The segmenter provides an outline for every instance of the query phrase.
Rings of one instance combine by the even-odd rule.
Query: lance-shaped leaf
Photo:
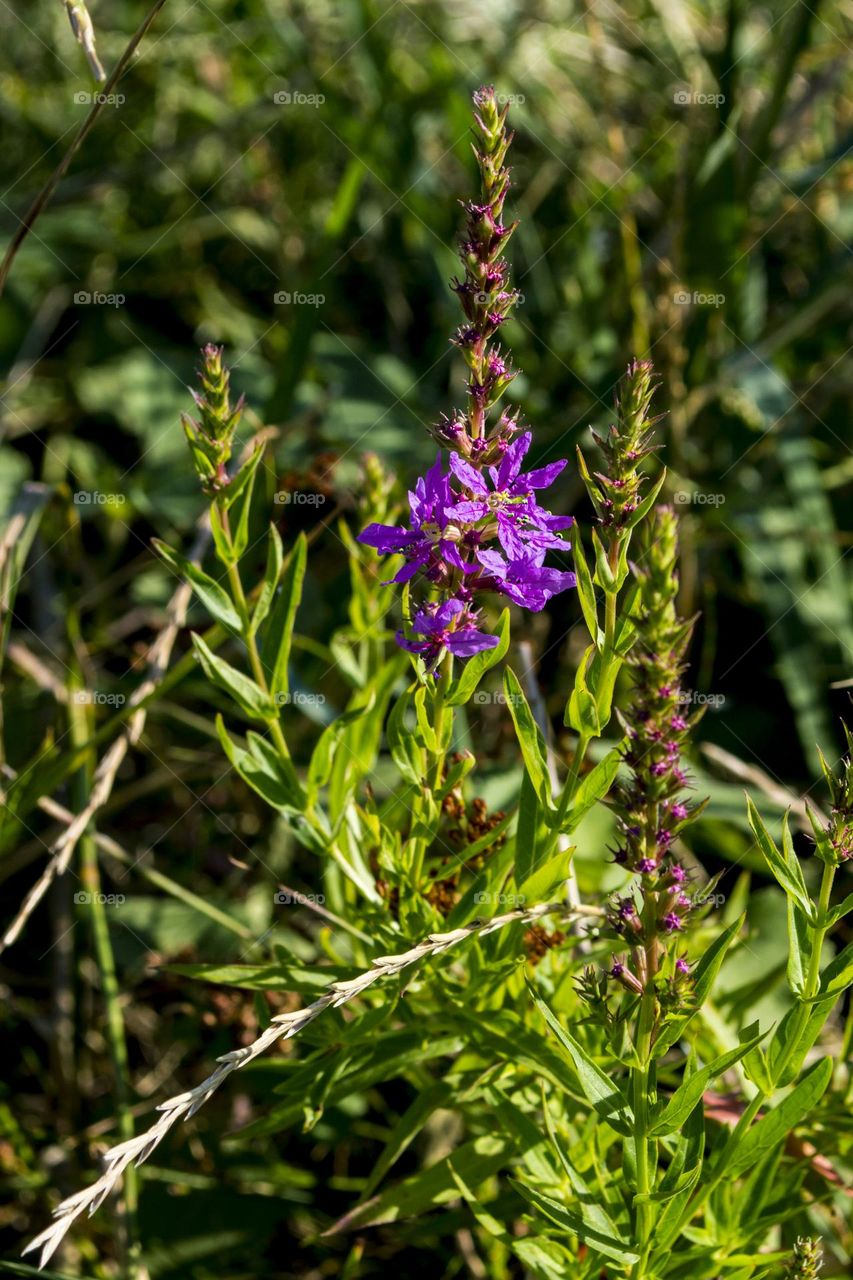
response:
[[[623,1093],[610,1077],[599,1067],[583,1048],[561,1024],[556,1016],[532,985],[528,982],[528,989],[537,1007],[569,1056],[579,1080],[583,1092],[597,1113],[621,1133],[630,1134],[633,1123],[633,1113]]]
[[[552,807],[551,787],[547,764],[546,744],[515,673],[509,667],[504,674],[505,693],[526,768],[541,804],[546,808]]]
[[[678,1131],[683,1123],[703,1096],[709,1084],[725,1072],[759,1044],[765,1033],[757,1034],[745,1040],[737,1047],[719,1056],[706,1066],[687,1077],[668,1101],[662,1112],[654,1121],[649,1131],[650,1136],[664,1136]]]
[[[288,666],[295,616],[301,599],[307,559],[307,541],[303,532],[299,537],[291,553],[289,562],[282,576],[280,591],[264,628],[262,654],[264,666],[269,674],[268,681],[273,697],[289,692]]]
[[[756,1163],[778,1144],[785,1140],[793,1129],[805,1118],[820,1100],[827,1088],[833,1073],[834,1062],[826,1058],[815,1064],[800,1081],[787,1097],[747,1131],[734,1151],[726,1159],[726,1176],[733,1179]]]
[[[814,907],[809,896],[798,860],[794,854],[789,832],[787,813],[784,822],[783,835],[785,854],[781,853],[767,830],[750,797],[747,796],[748,820],[759,847],[772,873],[786,894],[793,897],[808,920],[813,924],[815,919]]]
[[[228,735],[221,716],[217,716],[216,723],[217,732],[226,757],[245,782],[271,806],[283,812],[301,812],[306,807],[307,799],[290,762],[283,759],[267,740],[250,731],[247,737],[247,751]]]
[[[693,976],[693,1006],[691,1010],[670,1022],[665,1024],[654,1044],[653,1052],[656,1057],[662,1056],[680,1037],[690,1021],[709,995],[721,967],[727,951],[743,925],[744,917],[742,916],[718,936],[697,963]]]
[[[242,622],[236,608],[224,588],[197,565],[158,539],[153,539],[152,543],[161,558],[181,576],[187,579],[196,595],[214,619],[234,634],[240,635],[242,631]]]
[[[267,556],[264,576],[255,606],[252,613],[250,630],[252,634],[256,633],[262,622],[266,619],[275,596],[281,573],[284,557],[281,538],[274,524],[270,524],[267,548]]]
[[[270,697],[251,679],[212,652],[202,637],[193,633],[192,642],[202,668],[210,681],[226,692],[249,717],[268,724],[276,715],[276,708]]]
[[[547,1218],[561,1227],[565,1231],[577,1236],[592,1250],[630,1267],[639,1261],[639,1255],[628,1247],[618,1234],[604,1211],[593,1202],[585,1203],[580,1201],[570,1209],[533,1187],[516,1179],[512,1179],[513,1185]]]

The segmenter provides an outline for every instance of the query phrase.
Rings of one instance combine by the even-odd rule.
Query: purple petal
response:
[[[453,597],[451,597],[438,608],[434,616],[436,624],[441,628],[446,628],[449,623],[465,609],[463,602]]]
[[[500,511],[497,516],[498,531],[500,543],[511,560],[523,557],[525,550],[525,541],[518,528],[516,516]]]
[[[402,527],[373,523],[366,527],[358,536],[357,541],[373,547],[383,553],[401,552],[415,540],[417,535],[412,531]]]
[[[451,634],[447,636],[446,647],[451,653],[459,657],[469,657],[483,650],[493,648],[498,645],[498,637],[483,632],[475,628],[467,628]]]
[[[481,473],[456,453],[450,455],[450,467],[456,478],[474,493],[488,495],[488,488]]]
[[[498,489],[507,489],[516,479],[519,474],[522,461],[528,450],[532,439],[532,433],[527,431],[517,438],[507,449],[499,465],[495,484]]]
[[[518,484],[527,489],[540,489],[548,487],[566,467],[568,461],[564,459],[531,471],[519,477]]]
[[[398,645],[402,648],[413,653],[422,653],[426,651],[430,648],[430,641],[420,641],[407,639],[402,631],[398,631],[395,638]]]
[[[445,509],[446,516],[451,520],[464,523],[473,523],[489,514],[489,506],[485,501],[471,500],[463,500]]]

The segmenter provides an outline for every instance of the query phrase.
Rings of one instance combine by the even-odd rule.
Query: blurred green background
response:
[[[566,456],[609,421],[615,383],[631,355],[652,357],[662,378],[659,456],[671,470],[667,493],[683,512],[683,612],[700,611],[691,680],[712,702],[699,737],[798,793],[816,784],[816,741],[835,758],[853,665],[850,502],[853,468],[848,412],[850,304],[850,4],[652,1],[648,3],[359,3],[169,0],[16,262],[0,307],[0,365],[3,371],[0,502],[6,511],[24,479],[57,486],[20,591],[12,635],[60,677],[77,662],[95,686],[130,693],[170,588],[147,545],[152,534],[187,544],[202,508],[177,422],[203,341],[223,342],[252,427],[267,424],[279,474],[310,471],[346,514],[352,508],[360,454],[372,449],[408,483],[435,451],[424,428],[460,400],[461,365],[447,342],[458,316],[450,288],[462,198],[470,191],[469,94],[484,81],[509,98],[514,128],[514,277],[525,298],[505,336],[523,373],[514,386],[541,459]],[[238,1098],[219,1102],[184,1162],[186,1195],[155,1168],[145,1188],[145,1229],[159,1251],[152,1274],[175,1278],[248,1275],[339,1275],[348,1246],[308,1245],[288,1263],[245,1263],[245,1239],[274,1256],[283,1194],[307,1239],[315,1165],[337,1212],[369,1159],[372,1120],[353,1115],[247,1155],[216,1151],[211,1135],[238,1122]],[[0,1153],[17,1204],[0,1220],[12,1237],[43,1225],[50,1186],[73,1189],[87,1165],[87,1143],[55,1169],[38,1153],[112,1105],[95,985],[84,980],[69,1042],[48,1049],[48,1016],[84,941],[60,942],[61,900],[0,963],[1,980],[18,994],[4,1017],[23,1042],[10,1073],[26,1097],[24,1113],[6,1111]],[[226,778],[208,726],[187,696],[160,705],[107,813],[126,844],[156,851],[171,874],[202,892],[224,885],[251,927],[265,923],[251,875],[229,861],[233,842],[268,838],[255,805]],[[1,7],[2,237],[7,241],[74,136],[95,88],[59,0]],[[240,1001],[200,1037],[196,1007],[179,981],[150,976],[149,956],[211,959],[234,949],[175,902],[135,896],[133,932],[115,939],[125,978],[138,984],[128,1016],[138,1091],[159,1097],[180,1060],[183,1073],[231,1045]],[[57,727],[52,697],[13,661],[5,668],[8,759],[19,769]],[[346,569],[335,533],[317,531],[304,659],[343,622]],[[531,628],[544,695],[559,715],[567,686],[576,602],[564,595]],[[17,903],[38,871],[49,824],[34,815],[3,863],[7,901]],[[91,4],[101,58],[109,71],[147,10],[144,3]],[[453,1240],[406,1251],[404,1233],[377,1247],[373,1267],[401,1257],[411,1275],[456,1274]],[[110,1275],[108,1218],[74,1233],[81,1275]],[[718,820],[702,828],[714,857],[742,857],[746,837]],[[731,772],[698,755],[728,815],[742,829]],[[571,469],[555,504],[587,519]],[[120,496],[121,502],[73,503],[78,491]],[[160,1063],[164,1009],[175,1054]]]

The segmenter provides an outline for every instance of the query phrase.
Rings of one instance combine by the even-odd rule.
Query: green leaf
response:
[[[224,588],[193,562],[181,555],[166,544],[155,538],[152,543],[158,553],[174,570],[188,581],[196,594],[214,619],[234,634],[242,635],[242,623],[239,613]]]
[[[551,785],[547,765],[546,744],[515,674],[509,667],[504,674],[504,685],[506,697],[527,771],[541,804],[546,808],[552,807]]]
[[[825,1058],[814,1065],[782,1102],[749,1129],[744,1135],[734,1152],[726,1158],[726,1177],[732,1179],[754,1165],[779,1143],[785,1140],[791,1132],[809,1113],[820,1100],[827,1088],[833,1073],[834,1064],[831,1059]]]
[[[815,918],[814,907],[809,897],[798,860],[794,854],[791,844],[787,813],[784,820],[783,835],[785,847],[785,857],[776,847],[750,797],[747,795],[748,820],[759,847],[772,873],[786,894],[793,897],[809,921],[813,923]]]
[[[453,681],[447,694],[446,705],[453,707],[466,704],[474,694],[484,674],[498,664],[505,656],[509,648],[510,636],[510,626],[509,609],[504,609],[498,622],[498,645],[490,649],[483,650],[466,661],[457,679]]]
[[[621,1133],[629,1132],[633,1121],[633,1114],[624,1095],[611,1078],[589,1056],[586,1051],[561,1024],[556,1016],[532,985],[528,982],[528,989],[536,1005],[572,1061],[583,1092],[597,1113]]]
[[[295,617],[301,599],[307,559],[307,539],[301,532],[292,550],[288,564],[284,572],[279,593],[264,629],[262,652],[264,666],[269,674],[268,679],[271,693],[274,699],[289,692],[288,665]]]
[[[686,1078],[668,1101],[663,1111],[654,1121],[649,1130],[650,1137],[663,1136],[679,1131],[682,1124],[702,1098],[709,1084],[741,1059],[752,1049],[759,1044],[765,1032],[744,1041],[736,1048],[719,1056],[706,1066]]]
[[[811,939],[806,918],[793,897],[789,895],[786,899],[788,944],[787,978],[790,989],[796,996],[801,997],[804,993]]]
[[[693,989],[694,1007],[685,1014],[666,1024],[655,1042],[653,1053],[655,1057],[660,1057],[680,1038],[688,1024],[702,1006],[710,993],[729,947],[739,932],[745,920],[742,916],[719,935],[703,955],[695,967]]]
[[[390,753],[402,777],[413,785],[421,788],[425,775],[425,759],[423,750],[411,729],[406,724],[406,712],[414,707],[414,700],[410,690],[406,690],[395,702],[389,714],[386,726],[386,734]]]
[[[839,904],[834,907],[828,912],[826,922],[827,928],[832,928],[839,920],[843,918],[853,910],[853,894],[850,894]]]
[[[280,578],[283,561],[283,549],[281,538],[275,525],[271,523],[269,527],[265,573],[251,619],[250,632],[254,635],[269,613]]]
[[[592,1249],[603,1255],[627,1265],[633,1265],[639,1261],[639,1255],[628,1248],[616,1234],[594,1225],[595,1217],[600,1214],[609,1223],[605,1212],[593,1203],[579,1202],[579,1213],[567,1208],[557,1201],[534,1188],[516,1179],[509,1179],[513,1184],[543,1215],[569,1233],[576,1235]]]
[[[212,652],[201,636],[193,633],[192,640],[194,649],[207,678],[228,694],[249,717],[268,723],[275,718],[276,710],[271,698],[252,680]]]
[[[586,775],[582,779],[578,786],[562,830],[569,832],[575,830],[584,815],[600,800],[608,793],[618,772],[622,757],[620,749],[614,748]]]
[[[656,500],[666,479],[666,470],[664,469],[659,477],[642,501],[638,505],[626,523],[625,528],[631,530],[648,514]]]
[[[251,732],[248,737],[249,751],[240,746],[228,735],[221,716],[217,716],[216,727],[220,742],[230,763],[248,785],[273,807],[285,813],[300,812],[306,807],[307,799],[290,763],[283,760],[266,740]]]
[[[576,670],[574,686],[564,712],[564,724],[579,734],[588,737],[596,737],[600,735],[602,726],[599,716],[597,700],[587,682],[588,671],[598,652],[594,644],[587,648]]]
[[[596,643],[598,636],[598,630],[597,609],[594,586],[588,565],[585,558],[579,531],[575,530],[572,542],[573,557],[577,581],[578,596],[583,614],[591,639]]]
[[[258,466],[264,451],[260,443],[253,453],[234,478],[228,491],[228,506],[232,513],[231,527],[233,553],[237,561],[242,557],[248,544],[249,520],[253,492]]]
[[[476,1188],[506,1165],[515,1153],[514,1142],[490,1135],[483,1135],[461,1145],[449,1156],[351,1210],[324,1232],[325,1235],[393,1222],[429,1211],[458,1198],[459,1193],[453,1170],[467,1185]]]

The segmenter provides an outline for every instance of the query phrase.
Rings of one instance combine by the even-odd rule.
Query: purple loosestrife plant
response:
[[[571,544],[560,535],[572,525],[572,517],[555,515],[539,504],[536,493],[550,486],[566,466],[565,459],[527,472],[521,469],[533,437],[530,431],[521,432],[517,412],[501,411],[499,401],[517,374],[494,339],[518,300],[518,292],[510,287],[505,248],[516,225],[504,222],[504,206],[511,179],[505,160],[512,137],[506,126],[507,108],[500,110],[494,89],[486,86],[474,94],[475,153],[482,181],[478,200],[465,203],[466,225],[459,251],[464,275],[452,281],[465,317],[452,342],[463,355],[468,371],[465,409],[441,420],[432,433],[449,456],[449,470],[445,472],[443,453],[409,493],[409,526],[370,524],[358,539],[383,554],[400,553],[405,561],[393,580],[437,591],[438,599],[415,609],[409,639],[401,632],[397,642],[423,658],[428,670],[438,674],[444,653],[467,658],[498,643],[477,626],[477,601],[485,593],[496,593],[529,610],[540,611],[552,596],[575,585],[574,573],[544,565],[549,551],[569,551]]]
[[[720,968],[746,939],[739,909],[705,923],[688,893],[682,840],[703,807],[692,799],[685,760],[694,724],[681,679],[692,625],[677,616],[678,526],[673,509],[655,505],[664,475],[652,476],[652,365],[632,360],[619,384],[612,427],[594,438],[604,457],[597,471],[578,458],[595,517],[589,566],[577,531],[573,537],[577,597],[588,639],[565,704],[564,723],[576,735],[561,772],[563,742],[549,750],[547,711],[535,714],[521,680],[507,667],[501,696],[479,685],[509,650],[509,608],[492,633],[483,618],[489,594],[535,611],[575,579],[547,559],[565,548],[569,517],[552,515],[540,498],[566,463],[525,469],[532,437],[499,402],[515,374],[496,337],[516,300],[505,262],[508,134],[493,89],[476,94],[476,146],[483,190],[467,208],[458,293],[465,319],[454,340],[468,367],[465,407],[434,428],[443,453],[408,495],[408,520],[378,458],[367,457],[357,510],[359,541],[343,520],[336,531],[349,556],[351,594],[332,636],[292,643],[308,565],[306,536],[286,547],[275,521],[261,525],[261,448],[236,449],[241,403],[233,404],[220,348],[204,348],[195,417],[183,421],[196,473],[207,496],[212,544],[204,564],[158,543],[165,564],[189,583],[214,624],[191,640],[200,670],[214,690],[219,741],[233,771],[268,807],[276,839],[285,832],[315,857],[292,857],[323,888],[322,935],[300,930],[299,979],[310,996],[272,1017],[250,1043],[221,1054],[204,1080],[160,1105],[154,1124],[107,1151],[102,1177],[57,1206],[54,1223],[32,1242],[45,1264],[79,1215],[97,1208],[131,1165],[145,1161],[180,1120],[192,1118],[237,1071],[323,1017],[276,1078],[276,1104],[252,1132],[266,1134],[378,1096],[389,1139],[357,1202],[329,1232],[385,1230],[403,1211],[431,1234],[471,1208],[470,1257],[487,1258],[493,1274],[523,1273],[541,1280],[768,1280],[778,1272],[808,1280],[817,1274],[820,1253],[808,1234],[824,1214],[827,1239],[836,1239],[816,1161],[796,1154],[801,1125],[828,1144],[847,1120],[850,1030],[833,1020],[851,981],[851,946],[827,960],[835,929],[853,909],[853,897],[833,894],[853,847],[853,760],[824,765],[832,803],[828,817],[811,813],[815,857],[800,865],[786,818],[779,848],[750,800],[747,817],[760,855],[788,925],[787,1008],[768,1027],[750,1023],[743,988],[714,989]],[[293,986],[292,930],[268,916],[250,964],[182,971],[223,986]],[[517,745],[487,764],[507,807],[495,813],[472,788],[482,761],[463,748],[480,700],[512,718]],[[447,1157],[401,1172],[397,1157],[440,1112],[453,1111],[461,1141]],[[338,711],[320,728],[291,693],[292,662],[304,688],[331,675]],[[397,646],[385,644],[398,583],[415,598],[412,619]],[[603,887],[610,837],[624,883],[615,899]],[[383,583],[375,551],[403,557],[393,581]],[[392,1115],[401,1077],[418,1094],[400,1117]],[[583,856],[576,898],[567,901],[574,840]],[[732,1124],[721,1124],[709,1099],[718,1088]],[[235,920],[240,949],[254,932]],[[386,1263],[382,1241],[367,1270]],[[226,923],[225,903],[203,905]]]

